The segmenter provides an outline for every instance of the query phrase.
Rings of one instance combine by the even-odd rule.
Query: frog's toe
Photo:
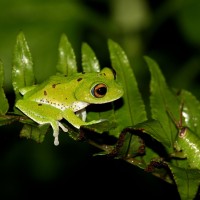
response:
[[[59,141],[58,138],[59,132],[55,131],[54,132],[53,134],[54,138],[54,145],[58,146],[59,145]]]
[[[58,122],[59,126],[64,132],[68,132],[68,130],[62,123]]]

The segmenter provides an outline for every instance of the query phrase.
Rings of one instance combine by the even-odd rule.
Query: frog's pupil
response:
[[[96,92],[100,95],[102,95],[106,94],[107,90],[107,88],[105,87],[101,87],[99,88],[98,88]]]

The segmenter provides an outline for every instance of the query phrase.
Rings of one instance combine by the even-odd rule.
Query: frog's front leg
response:
[[[70,109],[66,109],[63,113],[63,118],[65,119],[71,124],[78,129],[81,127],[79,126],[85,125],[89,125],[102,122],[103,121],[105,120],[103,119],[97,120],[93,120],[89,122],[84,121],[71,110]]]
[[[81,109],[83,110],[80,110],[76,112],[76,116],[77,116],[83,120],[81,121],[86,121],[87,113],[86,114],[86,109]]]
[[[15,106],[31,119],[39,124],[50,124],[53,130],[54,142],[55,145],[58,145],[59,143],[58,137],[59,133],[59,126],[65,132],[69,131],[58,121],[62,119],[62,111],[61,111],[58,109],[49,105],[37,103],[37,102],[26,100],[18,100]]]

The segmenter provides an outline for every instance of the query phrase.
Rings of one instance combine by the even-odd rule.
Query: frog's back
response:
[[[32,89],[26,92],[24,92],[24,98],[27,99],[27,98],[32,99],[43,96],[43,95],[47,97],[47,93],[49,97],[52,96],[52,97],[55,96],[55,91],[57,95],[63,95],[63,93],[68,94],[66,93],[70,94],[72,92],[72,88],[75,88],[76,86],[77,79],[82,75],[78,73],[77,74],[70,76],[60,75],[56,75],[52,76],[48,79],[42,83],[33,87],[32,88]]]

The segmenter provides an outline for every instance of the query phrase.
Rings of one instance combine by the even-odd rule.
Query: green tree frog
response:
[[[109,68],[103,68],[100,72],[82,73],[77,73],[70,76],[60,75],[51,76],[48,80],[38,85],[27,87],[20,89],[20,92],[23,96],[23,98],[17,101],[15,106],[27,116],[37,123],[41,125],[46,124],[50,124],[53,130],[54,142],[55,146],[59,144],[58,136],[59,134],[59,126],[65,133],[69,130],[60,122],[63,118],[66,120],[76,128],[79,129],[81,125],[87,125],[101,122],[103,120],[94,120],[86,123],[86,112],[85,108],[91,104],[101,104],[111,102],[123,96],[123,89],[121,85],[116,82],[115,73]]]

